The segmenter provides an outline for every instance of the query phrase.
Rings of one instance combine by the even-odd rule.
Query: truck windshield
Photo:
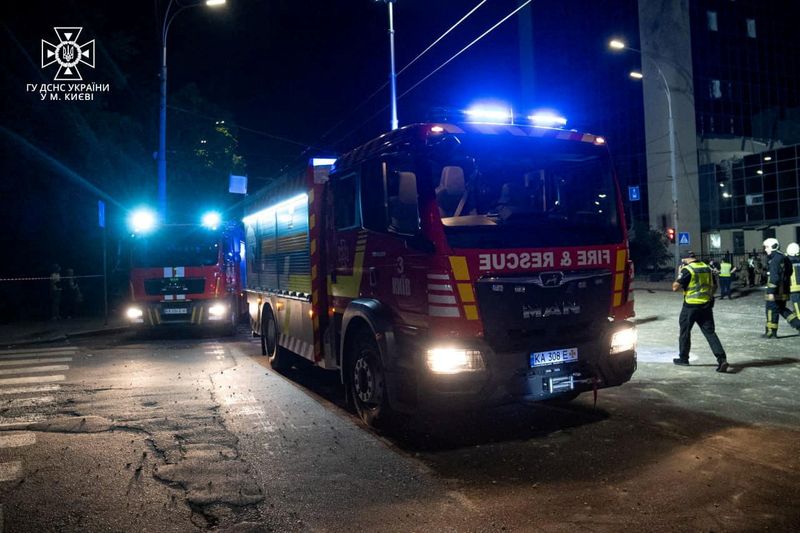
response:
[[[431,157],[432,173],[440,216],[450,245],[456,248],[495,248],[610,244],[622,241],[622,229],[617,207],[617,192],[606,148],[588,143],[547,138],[495,136],[464,136],[457,143],[443,143],[443,148],[432,147]]]
[[[218,234],[203,228],[193,227],[166,227],[160,229],[155,233],[144,237],[138,238],[134,241],[132,258],[133,267],[148,268],[179,266],[208,266],[217,264],[219,253]]]

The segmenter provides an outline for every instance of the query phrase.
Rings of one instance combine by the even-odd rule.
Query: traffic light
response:
[[[675,229],[673,228],[666,228],[666,232],[667,238],[670,243],[675,243]]]

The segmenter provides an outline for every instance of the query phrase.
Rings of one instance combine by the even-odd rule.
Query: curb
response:
[[[86,337],[99,336],[107,334],[114,334],[123,332],[128,330],[131,328],[128,326],[114,326],[100,329],[92,330],[88,330],[71,333],[68,333],[63,337],[68,338],[81,338]]]

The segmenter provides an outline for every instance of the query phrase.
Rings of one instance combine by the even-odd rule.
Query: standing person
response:
[[[65,313],[68,319],[78,315],[79,307],[83,300],[82,294],[74,275],[74,270],[71,268],[66,268],[64,277],[65,285],[64,301]]]
[[[791,263],[792,269],[790,280],[790,304],[792,313],[795,319],[800,320],[800,244],[792,242],[787,247],[787,255]],[[787,318],[791,324],[792,320],[791,316]]]
[[[778,315],[782,316],[789,322],[791,326],[800,329],[800,320],[796,317],[791,318],[792,313],[787,308],[787,302],[790,292],[792,265],[788,258],[780,251],[780,245],[778,240],[774,238],[768,238],[763,243],[768,259],[767,270],[768,274],[765,298],[766,322],[766,330],[763,337],[768,338],[777,338],[778,322]]]
[[[51,320],[60,320],[61,294],[61,285],[60,266],[57,264],[53,264],[51,268],[51,272],[49,280],[49,289],[51,305]]]
[[[679,357],[672,360],[675,365],[688,366],[691,343],[691,330],[694,324],[698,324],[717,360],[717,372],[725,373],[729,366],[725,352],[716,333],[713,315],[714,297],[715,288],[713,275],[709,266],[702,262],[697,260],[693,251],[687,251],[682,254],[682,266],[679,271],[678,277],[672,284],[672,291],[683,290],[684,301],[679,320],[680,331],[679,340]]]
[[[765,284],[765,275],[764,266],[761,258],[757,256],[755,259],[755,280],[756,286],[761,286]]]
[[[723,299],[727,296],[730,301],[731,295],[732,274],[738,270],[732,264],[728,255],[726,255],[720,264],[719,271],[719,278],[721,290],[721,294],[720,299]]]
[[[747,275],[748,273],[748,287],[753,287],[755,284],[755,260],[754,255],[750,255],[748,258]]]

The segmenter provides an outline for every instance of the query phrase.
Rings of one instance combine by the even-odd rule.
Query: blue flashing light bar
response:
[[[530,122],[538,126],[555,127],[559,126],[561,127],[566,126],[567,120],[565,117],[559,116],[551,112],[537,112],[527,117]]]
[[[261,218],[263,218],[278,210],[286,209],[309,202],[307,193],[303,193],[279,203],[263,209],[257,212],[244,217],[241,221],[247,225],[252,225]]]
[[[155,228],[157,221],[156,213],[152,209],[146,208],[139,208],[131,213],[128,223],[134,233],[147,233],[151,231]]]
[[[507,124],[513,123],[513,114],[511,109],[505,109],[500,107],[480,106],[475,106],[464,111],[464,113],[471,121],[480,122]]]
[[[220,224],[222,220],[221,214],[216,211],[210,211],[202,215],[201,221],[202,225],[210,229],[216,229]]]
[[[337,158],[312,158],[312,167],[326,166],[330,166],[334,164]]]

